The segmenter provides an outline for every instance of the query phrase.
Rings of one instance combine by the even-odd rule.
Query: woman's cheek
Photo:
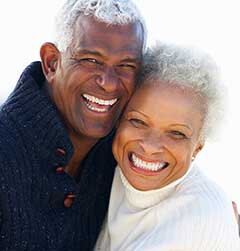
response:
[[[133,133],[134,133],[131,129],[131,128],[123,124],[121,124],[116,133],[115,138],[113,144],[113,153],[115,158],[119,163],[123,158],[124,152],[128,144],[129,143],[130,143],[133,136],[134,136]]]
[[[122,139],[123,135],[122,131],[120,128],[118,129],[113,142],[113,154],[117,162],[120,162],[120,156],[121,158],[120,153],[123,151],[121,150],[123,147]]]

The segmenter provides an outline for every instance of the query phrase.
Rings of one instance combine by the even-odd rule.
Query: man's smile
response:
[[[82,95],[85,103],[88,109],[92,111],[101,113],[108,112],[117,101],[118,100],[117,98],[111,99],[105,100],[107,99],[101,99],[91,95],[87,94],[84,94]]]

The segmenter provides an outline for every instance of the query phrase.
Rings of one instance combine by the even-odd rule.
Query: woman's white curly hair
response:
[[[144,47],[145,49],[147,33],[145,22],[139,10],[132,0],[67,0],[60,10],[55,20],[55,27],[54,32],[55,38],[55,42],[59,50],[62,51],[66,50],[73,38],[73,34],[76,21],[80,15],[91,16],[97,20],[109,24],[116,24],[123,25],[138,22],[140,22],[142,26],[144,34]]]
[[[140,77],[140,83],[153,83],[159,81],[162,83],[175,85],[183,88],[187,86],[190,87],[198,94],[205,100],[203,106],[205,110],[203,126],[201,135],[204,140],[214,140],[216,139],[221,128],[226,109],[226,88],[221,81],[219,68],[211,57],[206,53],[196,48],[188,46],[177,46],[169,43],[161,43],[159,42],[145,53],[142,73]]]

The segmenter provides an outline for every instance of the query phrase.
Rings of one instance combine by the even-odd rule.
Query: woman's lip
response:
[[[128,155],[131,160],[131,157],[133,154],[138,158],[146,162],[153,163],[158,163],[162,161],[147,158],[142,155],[139,154],[134,152],[132,152],[128,154]]]
[[[162,168],[156,171],[144,169],[136,166],[131,159],[131,157],[132,153],[128,154],[128,159],[130,167],[133,171],[139,174],[146,176],[153,176],[157,175],[167,168],[168,166]],[[160,161],[147,161],[150,162],[155,163]],[[141,158],[142,160],[144,159],[142,158]],[[135,152],[134,154],[136,155]],[[138,154],[137,156],[139,156]]]
[[[130,162],[130,168],[135,172],[141,174],[145,176],[153,176],[157,175],[163,170],[165,169],[162,169],[158,171],[144,170],[146,169],[139,168],[135,166]]]

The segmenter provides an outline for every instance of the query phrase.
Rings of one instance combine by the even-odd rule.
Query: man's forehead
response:
[[[99,40],[107,38],[112,40],[116,40],[120,38],[122,36],[126,43],[136,42],[142,44],[144,39],[143,28],[140,22],[131,23],[127,24],[108,24],[99,20],[96,20],[94,17],[90,16],[80,16],[77,20],[77,21],[75,25],[74,34],[76,37],[85,37],[85,40],[88,36],[91,37],[87,39],[94,40]]]
[[[137,24],[131,24],[122,26],[120,25],[108,25],[105,23],[97,21],[90,17],[81,18],[79,21],[84,20],[84,22],[77,22],[72,45],[75,53],[82,53],[91,52],[94,54],[99,54],[99,56],[107,56],[112,54],[124,56],[126,58],[141,58],[142,52],[143,41],[141,31],[139,32],[138,28],[133,27]]]

